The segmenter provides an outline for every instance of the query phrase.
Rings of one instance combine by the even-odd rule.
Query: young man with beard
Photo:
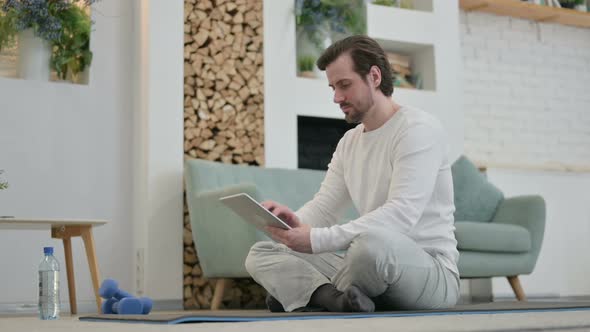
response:
[[[371,312],[376,310],[430,309],[451,307],[455,305],[459,295],[458,253],[454,233],[454,213],[453,189],[446,135],[439,121],[424,111],[396,104],[392,99],[393,81],[391,69],[383,50],[371,37],[353,36],[333,43],[316,62],[319,68],[326,71],[329,84],[334,93],[334,102],[339,104],[347,122],[360,124],[347,132],[339,142],[318,193],[295,213],[280,203],[269,201],[263,202],[264,206],[291,226],[291,231],[268,227],[274,242],[258,242],[251,249],[246,261],[246,267],[252,277],[268,291],[267,304],[271,311],[323,310],[343,312]],[[352,202],[361,216],[339,225],[339,218]]]

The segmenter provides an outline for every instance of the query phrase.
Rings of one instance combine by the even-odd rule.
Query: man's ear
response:
[[[380,68],[378,66],[374,65],[370,68],[369,76],[370,74],[370,79],[373,84],[374,87],[378,87],[380,86],[382,77]]]

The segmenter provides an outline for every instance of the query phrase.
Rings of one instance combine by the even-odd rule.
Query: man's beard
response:
[[[349,112],[345,114],[345,122],[352,124],[356,124],[361,123],[364,117],[368,111],[374,104],[372,96],[371,96],[365,105],[361,104],[357,108],[355,105],[348,103],[344,103],[340,105],[342,109],[342,107],[347,106],[351,107]]]
[[[345,114],[345,121],[348,123],[352,124],[356,124],[361,123],[364,116],[364,113],[356,110],[357,109],[353,106],[352,110]]]

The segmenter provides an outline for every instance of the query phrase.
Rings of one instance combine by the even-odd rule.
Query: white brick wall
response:
[[[525,20],[474,12],[461,12],[461,42],[464,65],[465,154],[480,164],[491,166],[503,166],[550,169],[590,170],[590,30],[546,23],[539,24]]]

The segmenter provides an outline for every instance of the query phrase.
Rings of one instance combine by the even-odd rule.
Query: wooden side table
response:
[[[36,230],[51,229],[51,238],[62,239],[64,247],[65,261],[67,276],[71,314],[77,314],[77,309],[73,260],[72,255],[71,238],[81,236],[84,244],[94,290],[98,313],[100,313],[102,300],[99,294],[99,282],[100,278],[98,264],[96,257],[95,246],[92,231],[92,227],[104,225],[108,222],[104,220],[68,219],[37,219],[6,217],[0,217],[0,229],[27,230]]]

